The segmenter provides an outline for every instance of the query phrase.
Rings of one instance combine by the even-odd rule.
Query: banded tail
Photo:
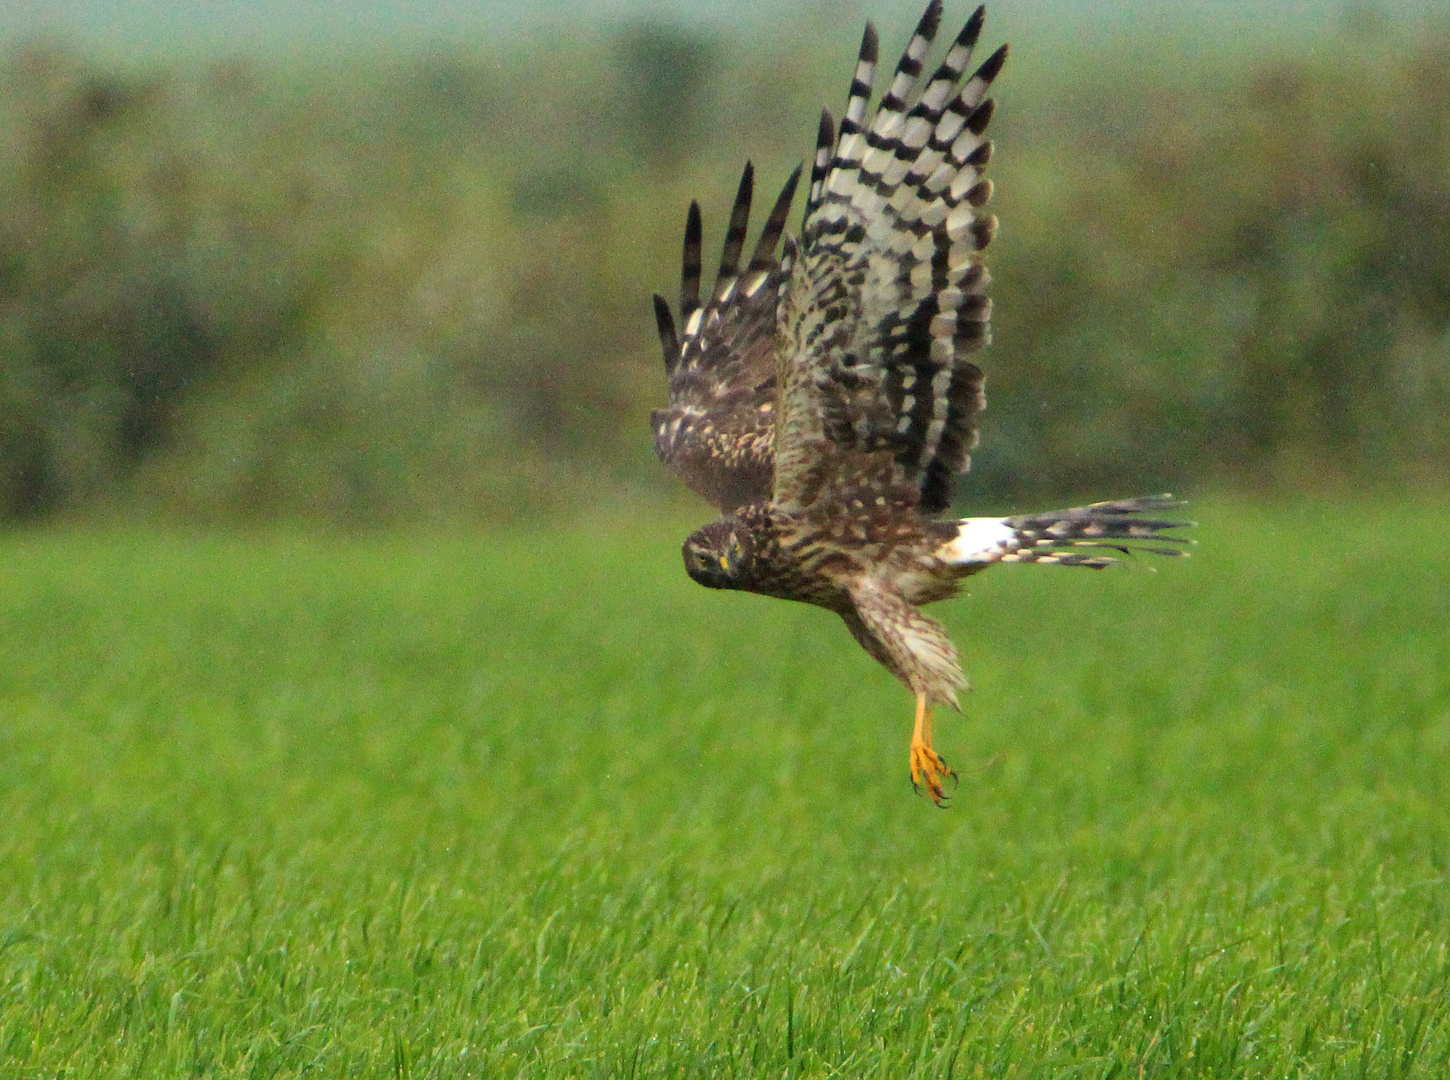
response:
[[[1192,521],[1168,520],[1155,516],[1185,505],[1167,495],[1095,503],[1091,505],[1029,515],[998,518],[969,518],[959,521],[957,535],[940,549],[938,555],[953,566],[976,567],[998,562],[1029,562],[1102,568],[1119,560],[1106,554],[1084,554],[1079,549],[1113,550],[1124,556],[1140,552],[1171,556],[1187,554],[1182,548],[1194,542],[1187,538],[1164,534],[1164,530],[1195,525]]]

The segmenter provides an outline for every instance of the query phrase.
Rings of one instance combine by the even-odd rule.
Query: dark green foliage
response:
[[[328,227],[327,216],[295,175],[269,175],[266,148],[245,142],[246,122],[232,106],[233,80],[245,82],[245,73],[219,68],[207,85],[110,77],[95,73],[65,54],[39,49],[18,56],[0,75],[5,135],[11,149],[0,186],[0,256],[4,293],[0,297],[0,393],[6,468],[0,474],[0,505],[14,515],[73,506],[100,499],[142,462],[165,451],[180,410],[204,406],[227,362],[255,363],[300,338],[309,294],[330,271],[317,234]]]
[[[1031,233],[1025,248],[1004,240],[1003,264],[1027,291],[1002,297],[1002,348],[1010,352],[1031,341],[1027,363],[1002,365],[997,387],[1043,405],[1042,414],[1013,410],[1011,443],[1040,449],[1044,474],[1085,446],[1085,466],[1163,478],[1242,477],[1269,482],[1353,478],[1444,480],[1450,457],[1450,125],[1450,38],[1371,55],[1260,63],[1202,84],[1192,77],[1151,104],[1123,100],[1126,74],[1080,88],[1076,107],[1098,122],[1062,125],[1061,138],[1031,151],[1034,165],[1059,174],[1022,201],[1005,180],[1003,202]]]
[[[753,156],[768,189],[810,148],[817,104],[843,93],[850,36],[825,49],[790,36],[751,48],[666,24],[640,23],[616,33],[474,55],[438,53],[294,69],[241,60],[184,70],[115,75],[55,49],[32,48],[0,63],[0,517],[94,509],[206,519],[298,516],[350,522],[536,514],[632,486],[670,487],[649,455],[645,416],[663,395],[648,294],[674,292],[685,205],[699,196],[713,248],[743,159]],[[1444,483],[1450,455],[1450,38],[1428,34],[1416,41],[1327,39],[1298,57],[1229,57],[1186,71],[1084,55],[1056,65],[1017,41],[997,117],[996,343],[982,356],[992,407],[963,501],[1053,499],[1209,484]]]

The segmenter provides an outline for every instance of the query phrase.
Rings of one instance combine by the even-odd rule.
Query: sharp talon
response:
[[[956,774],[931,747],[931,735],[930,712],[925,694],[919,694],[917,702],[917,716],[910,749],[910,772],[914,790],[919,793],[923,784],[935,805],[944,809],[949,801],[943,789],[943,781],[948,775],[956,782]]]
[[[939,756],[927,746],[919,744],[912,746],[911,759],[911,775],[913,788],[919,795],[923,789],[937,806],[944,807],[950,802],[944,790],[943,781],[950,776],[954,783],[959,783],[956,773],[948,768]]]

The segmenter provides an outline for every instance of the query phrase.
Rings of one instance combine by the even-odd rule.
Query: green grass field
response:
[[[0,1072],[10,1077],[1444,1077],[1450,1069],[1450,510],[1364,502],[1330,508],[1197,505],[1199,549],[1150,573],[1005,566],[974,580],[970,596],[940,607],[975,679],[964,717],[942,716],[937,745],[963,776],[953,807],[942,812],[911,792],[906,773],[911,700],[824,611],[694,587],[677,562],[684,524],[435,538],[13,533],[0,539]]]

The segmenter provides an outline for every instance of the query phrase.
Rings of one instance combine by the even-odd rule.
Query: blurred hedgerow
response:
[[[242,60],[118,74],[56,46],[33,45],[0,61],[0,517],[97,511],[215,520],[298,518],[357,523],[537,516],[667,486],[650,455],[645,417],[663,396],[647,296],[674,290],[684,206],[699,196],[713,246],[741,163],[751,156],[769,185],[810,149],[814,110],[841,91],[836,64],[791,35],[752,47],[672,24],[643,23],[537,46],[298,65]],[[1004,233],[993,251],[998,340],[984,357],[991,408],[968,492],[994,501],[1191,485],[1443,484],[1450,474],[1450,30],[1408,42],[1386,38],[1219,67],[1213,76],[1089,59],[1056,71],[1053,102],[1026,77],[1003,79],[994,173]]]

